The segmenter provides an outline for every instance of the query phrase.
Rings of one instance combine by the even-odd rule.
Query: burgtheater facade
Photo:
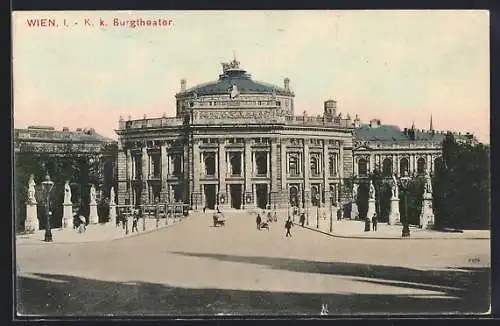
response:
[[[444,135],[431,132],[402,131],[393,126],[383,126],[375,120],[368,125],[361,125],[358,118],[344,117],[339,113],[334,100],[325,101],[323,116],[294,115],[294,96],[289,79],[285,77],[283,87],[254,81],[236,60],[223,64],[223,70],[216,81],[187,88],[185,79],[181,81],[181,90],[176,96],[177,104],[175,117],[146,118],[135,120],[120,118],[119,127],[116,131],[119,137],[119,150],[117,160],[117,204],[148,204],[158,202],[182,201],[195,209],[220,207],[224,209],[283,208],[291,202],[303,207],[334,202],[347,203],[351,201],[351,190],[347,181],[361,182],[372,169],[379,165],[391,178],[392,173],[400,174],[405,170],[411,174],[432,169],[435,161],[441,154],[440,143]]]

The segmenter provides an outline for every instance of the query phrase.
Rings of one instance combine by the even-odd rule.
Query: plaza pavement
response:
[[[16,245],[50,245],[57,244],[80,243],[110,241],[156,231],[163,228],[172,226],[182,222],[182,218],[176,218],[160,219],[157,226],[156,219],[147,218],[143,221],[141,218],[138,222],[138,232],[132,232],[132,220],[129,221],[128,234],[123,226],[118,227],[113,223],[89,224],[85,232],[81,233],[74,229],[61,229],[63,228],[52,229],[53,241],[48,243],[44,241],[45,235],[45,230],[40,230],[31,234],[24,234],[16,235]],[[143,228],[144,223],[146,227],[145,231]]]
[[[490,268],[490,241],[482,239],[415,239],[411,241],[368,239],[349,239],[333,237],[296,226],[292,228],[292,238],[285,238],[284,216],[280,216],[278,223],[271,223],[269,231],[256,229],[255,216],[242,213],[226,212],[227,224],[223,227],[212,227],[212,214],[194,214],[176,226],[116,241],[65,244],[57,246],[16,246],[16,252],[18,313],[30,315],[69,316],[90,316],[165,315],[169,316],[230,315],[319,315],[322,304],[327,304],[330,315],[451,313],[461,312],[472,313],[486,312],[489,306]]]

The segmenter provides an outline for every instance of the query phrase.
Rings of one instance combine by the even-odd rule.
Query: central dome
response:
[[[252,80],[251,75],[239,67],[239,62],[234,59],[231,63],[222,63],[223,71],[218,80],[197,85],[177,94],[184,96],[196,93],[197,96],[213,95],[228,94],[235,84],[240,94],[270,94],[274,93],[278,95],[293,95],[290,90],[271,84]]]

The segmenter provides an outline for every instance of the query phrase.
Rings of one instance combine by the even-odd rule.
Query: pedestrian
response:
[[[372,218],[372,229],[373,231],[377,231],[377,214],[375,213]]]
[[[338,208],[337,206],[337,220],[339,220],[339,222],[342,218],[342,213],[340,205]]]
[[[134,228],[137,233],[138,231],[138,225],[137,227],[138,221],[138,215],[137,211],[138,210],[134,211],[133,217],[132,232],[134,232]]]
[[[262,221],[260,214],[257,214],[256,222],[257,226],[257,229],[260,230],[261,221]]]
[[[306,213],[302,212],[300,218],[300,222],[302,227],[304,227],[305,219],[305,214]]]
[[[267,216],[267,220],[268,222],[272,222],[273,219],[272,218],[271,212],[268,212]]]
[[[275,223],[276,221],[277,223],[277,214],[275,210],[274,215],[274,219],[273,217]]]
[[[204,206],[203,209],[203,213],[207,212],[206,211],[206,206]]]
[[[285,227],[287,231],[286,232],[286,237],[292,237],[292,236],[290,231],[293,224],[289,216],[288,219],[285,224]]]

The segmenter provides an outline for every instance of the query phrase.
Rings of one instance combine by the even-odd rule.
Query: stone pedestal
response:
[[[353,201],[352,203],[351,201],[351,214],[350,218],[353,220],[358,219],[359,217],[359,212],[357,204]],[[337,218],[335,214],[335,219]]]
[[[97,211],[97,205],[96,203],[92,203],[88,206],[90,206],[89,219],[89,224],[98,224],[99,220],[99,219]]]
[[[432,194],[426,193],[424,193],[421,212],[420,217],[420,227],[426,229],[432,228],[434,224],[434,215],[432,205]]]
[[[376,211],[375,200],[374,198],[370,198],[368,201],[368,205],[367,216],[366,216],[371,222],[373,215],[374,215]]]
[[[390,225],[394,225],[400,222],[399,202],[399,198],[395,197],[394,197],[392,198],[391,199],[391,203],[389,216],[388,223]]]
[[[109,208],[109,223],[113,225],[117,224],[116,223],[117,212],[116,211],[116,203],[110,203]]]
[[[62,227],[66,229],[72,229],[73,227],[73,213],[72,204],[70,203],[66,203],[64,204],[63,205],[63,212],[62,223]]]
[[[26,212],[25,227],[25,231],[29,233],[33,233],[39,230],[39,223],[37,215],[37,207],[36,203],[30,203],[26,204]]]

